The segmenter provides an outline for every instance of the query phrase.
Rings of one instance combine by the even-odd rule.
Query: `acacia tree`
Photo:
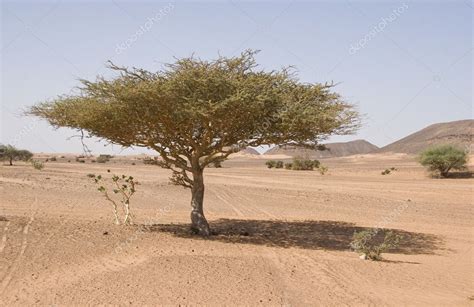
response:
[[[468,156],[467,152],[461,149],[451,145],[440,145],[440,146],[429,148],[421,153],[418,159],[419,159],[420,164],[428,168],[431,172],[438,173],[443,177],[448,177],[451,170],[461,170],[466,169],[466,165],[468,161]]]
[[[26,161],[30,160],[33,156],[33,155],[30,151],[26,150],[21,150],[11,145],[0,145],[0,160],[5,161],[9,161],[9,165],[11,166],[13,165],[13,161],[21,160],[22,161]]]
[[[29,113],[47,120],[55,127],[69,127],[126,147],[135,146],[147,147],[158,152],[161,157],[159,165],[172,171],[171,181],[191,190],[191,226],[194,231],[205,236],[209,235],[210,229],[203,210],[204,188],[203,170],[210,164],[223,161],[232,153],[245,147],[269,144],[288,144],[317,148],[322,140],[333,134],[349,134],[358,127],[358,115],[353,106],[343,101],[339,95],[332,91],[333,84],[308,84],[299,82],[288,69],[267,72],[259,68],[254,58],[255,51],[247,51],[236,57],[220,57],[216,60],[207,61],[192,57],[180,59],[156,72],[150,72],[142,69],[119,67],[110,62],[108,66],[119,75],[109,80],[99,75],[95,81],[80,80],[82,84],[77,95],[60,96],[56,99],[44,102],[32,107]]]

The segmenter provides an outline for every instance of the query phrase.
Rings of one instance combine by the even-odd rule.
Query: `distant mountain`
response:
[[[378,149],[378,147],[365,140],[354,140],[356,141],[345,142],[331,143],[325,144],[329,150],[322,151],[305,149],[299,148],[292,146],[277,146],[268,150],[263,154],[268,155],[285,155],[295,157],[320,158],[339,157],[357,154],[364,154],[372,152]]]
[[[467,148],[472,147],[474,120],[461,120],[451,122],[434,124],[427,127],[395,142],[379,149],[377,152],[388,152],[401,153],[416,154],[430,147],[437,145],[448,144],[457,146],[461,148]]]
[[[252,148],[248,147],[249,148],[242,149],[240,152],[240,153],[248,155],[260,155],[260,153],[256,150]]]

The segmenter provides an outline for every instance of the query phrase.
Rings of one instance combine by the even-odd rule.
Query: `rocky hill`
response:
[[[388,152],[401,153],[416,154],[432,146],[444,144],[449,144],[457,146],[461,148],[467,148],[472,147],[474,120],[461,120],[451,122],[434,124],[427,127],[395,142],[379,149],[377,152]]]
[[[331,143],[325,144],[328,150],[322,151],[305,149],[299,148],[292,146],[277,146],[270,149],[263,154],[267,155],[285,155],[295,157],[314,158],[318,158],[339,157],[352,155],[359,154],[364,154],[372,152],[378,149],[378,147],[365,140],[354,140],[356,141],[345,142]]]

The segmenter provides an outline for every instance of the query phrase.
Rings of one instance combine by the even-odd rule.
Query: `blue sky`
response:
[[[472,21],[473,5],[471,1],[356,1],[352,0],[299,2],[295,1],[269,1],[259,2],[221,1],[153,2],[105,1],[2,1],[1,28],[1,110],[0,143],[8,143],[37,152],[81,152],[82,146],[77,138],[67,139],[76,132],[65,129],[54,130],[47,123],[20,115],[23,109],[40,101],[70,92],[78,83],[77,78],[94,79],[97,74],[109,75],[104,65],[108,59],[117,64],[156,70],[164,63],[193,54],[205,59],[215,58],[219,54],[226,56],[235,55],[248,48],[262,50],[256,58],[265,69],[275,69],[293,64],[298,70],[300,79],[305,82],[338,82],[336,89],[347,101],[357,105],[361,113],[365,114],[363,127],[356,135],[332,138],[333,142],[363,138],[379,146],[385,145],[433,123],[472,118]],[[122,148],[106,146],[94,140],[86,140],[95,153],[120,153]],[[121,153],[136,153],[144,150],[127,150]]]

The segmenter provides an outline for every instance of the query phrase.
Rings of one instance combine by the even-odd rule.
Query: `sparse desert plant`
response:
[[[280,169],[284,167],[284,162],[279,160],[280,161],[276,161],[275,168]]]
[[[313,170],[315,166],[315,162],[312,160],[304,159],[294,158],[292,164],[292,170]],[[317,164],[319,167],[319,160]]]
[[[33,155],[30,151],[26,150],[21,150],[11,145],[0,145],[0,160],[5,161],[9,161],[9,166],[13,165],[13,161],[29,161],[33,156]]]
[[[266,161],[265,165],[269,168],[274,168],[276,166],[277,162],[273,160],[268,160],[270,161]]]
[[[83,80],[78,94],[66,95],[33,106],[27,113],[48,120],[54,127],[67,127],[85,132],[87,136],[99,137],[111,143],[127,147],[145,147],[156,151],[161,156],[157,164],[172,171],[171,182],[191,190],[191,229],[204,236],[210,236],[210,228],[204,213],[204,169],[216,160],[222,161],[243,148],[275,144],[291,144],[312,149],[319,147],[319,141],[331,135],[342,135],[354,132],[359,126],[360,121],[357,111],[337,93],[333,91],[334,84],[313,84],[300,82],[291,69],[265,71],[256,64],[255,51],[250,50],[231,58],[222,57],[209,61],[193,57],[179,59],[159,70],[152,72],[137,68],[119,67],[110,62],[109,66],[116,74],[113,78],[99,77],[92,81]]]
[[[36,160],[31,160],[31,163],[33,167],[37,170],[42,170],[44,167],[44,163],[40,161]]]
[[[106,156],[108,155],[99,155],[101,156],[97,157],[96,162],[99,163],[105,163],[109,161],[110,161],[110,158]]]
[[[292,169],[293,165],[293,163],[289,162],[290,163],[285,163],[284,165],[285,169],[290,170]]]
[[[57,159],[56,157],[52,157],[51,156],[50,161],[54,162],[58,160]]]
[[[328,167],[321,164],[318,168],[318,172],[319,171],[321,175],[325,175],[328,171],[329,169]]]
[[[315,168],[319,168],[321,165],[320,161],[318,160],[314,160],[312,161],[313,163],[313,167]]]
[[[143,159],[143,163],[147,165],[159,165],[159,159],[158,161],[157,157],[147,157]]]
[[[388,168],[381,172],[381,175],[387,175],[392,173],[393,172],[398,171],[398,169],[394,167],[390,167],[392,168]]]
[[[391,170],[390,169],[386,169],[380,173],[382,174],[380,175],[387,175],[391,173]]]
[[[131,197],[135,194],[138,183],[132,176],[120,175],[122,176],[112,175],[111,180],[111,187],[106,187],[107,183],[106,183],[101,175],[89,174],[86,176],[94,179],[94,183],[98,186],[98,191],[102,193],[107,201],[111,203],[113,210],[115,220],[115,224],[119,225],[121,224],[128,225],[132,225],[132,216],[130,208],[130,201]],[[120,202],[122,208],[123,216],[121,219],[118,210],[118,202]],[[112,191],[113,194],[118,195],[119,200],[117,200],[112,196],[110,195],[109,191]]]
[[[360,254],[362,259],[377,260],[382,260],[382,253],[387,251],[398,247],[402,236],[396,234],[391,231],[383,232],[383,240],[376,234],[380,231],[377,229],[373,230],[366,230],[354,233],[352,242],[350,244],[351,248]]]
[[[466,169],[466,165],[468,161],[468,154],[463,150],[450,145],[442,145],[440,146],[434,147],[426,150],[420,154],[419,159],[420,164],[428,168],[432,173],[441,175],[443,177],[448,177],[451,170],[462,170]]]

